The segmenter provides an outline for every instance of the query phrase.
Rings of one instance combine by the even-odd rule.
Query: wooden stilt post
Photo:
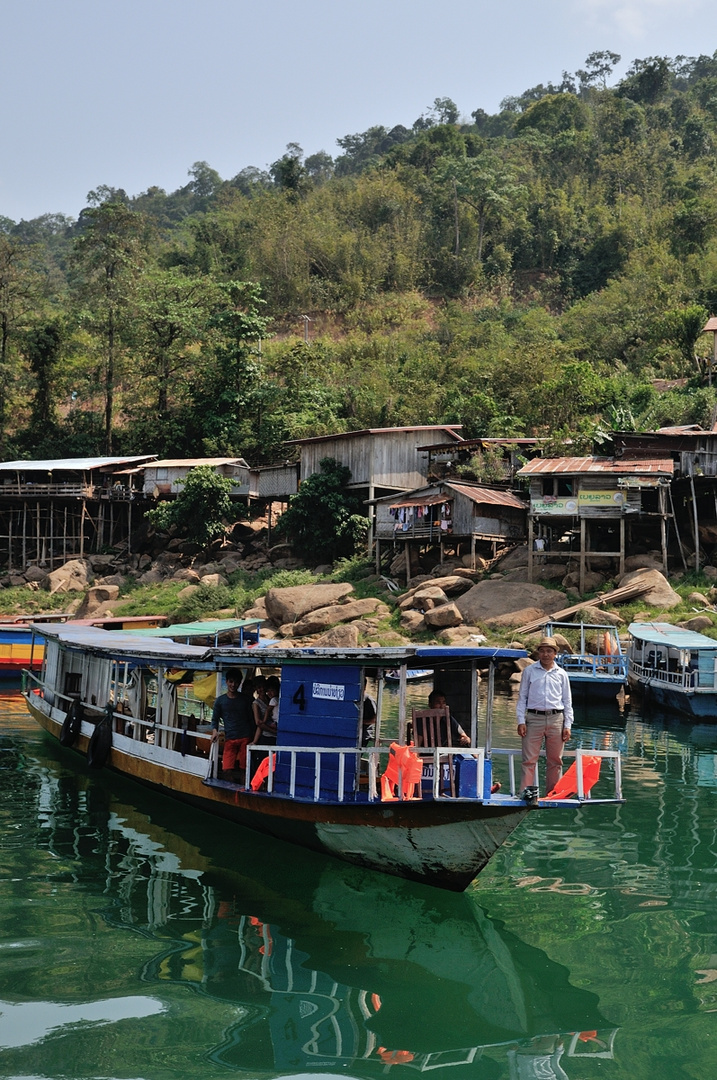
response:
[[[380,573],[380,540],[376,537],[375,548],[375,572],[378,576]]]
[[[128,504],[127,521],[127,551],[128,557],[131,553],[131,542],[132,520],[132,501],[130,500]]]
[[[410,587],[411,577],[410,548],[410,543],[407,539],[405,542],[405,551],[406,573],[406,581],[407,587]]]
[[[534,569],[534,517],[529,512],[528,521],[528,580],[531,585],[534,581],[533,573]]]
[[[471,564],[471,569],[475,572],[476,566],[476,539],[475,534],[471,534],[471,546],[470,550]]]
[[[85,499],[83,497],[81,506],[80,527],[79,544],[80,542],[80,558],[84,558],[84,525],[86,505]]]
[[[23,521],[22,544],[22,570],[25,570],[27,566],[26,554],[27,546],[27,503],[23,502]]]
[[[11,508],[9,517],[8,534],[8,573],[12,573],[12,510]]]
[[[50,571],[54,570],[54,500],[51,500],[50,505],[49,536],[49,557]]]
[[[68,516],[67,505],[64,508],[64,517],[63,540],[63,563],[67,562],[67,538]]]
[[[699,573],[700,563],[700,550],[698,524],[698,516],[694,478],[691,473],[690,478],[692,499],[693,515],[693,529],[695,548],[695,571]]]
[[[659,487],[659,503],[661,518],[660,517],[661,533],[661,545],[663,569],[664,575],[667,576],[668,572],[668,566],[667,559],[668,555],[667,550],[666,512],[666,500],[664,487]]]
[[[679,549],[685,572],[687,572],[687,563],[679,529],[674,509],[674,505],[671,486],[668,488],[670,500],[671,514],[675,530]]]
[[[372,501],[375,495],[375,488],[373,482],[369,482],[368,495],[369,502],[368,511],[369,520],[368,543],[368,553],[370,558],[373,548],[375,533],[375,524],[376,508]]]
[[[272,518],[273,501],[269,500],[268,506],[267,523],[267,547],[271,547]]]
[[[585,590],[586,558],[587,521],[587,520],[583,517],[580,520],[580,537],[581,535],[580,550],[579,581],[579,590],[582,595]]]
[[[622,577],[625,572],[625,548],[626,526],[625,516],[621,516],[620,521],[620,545],[619,568],[619,576]]]
[[[36,503],[36,563],[39,564],[41,557],[41,515],[40,504],[38,500]]]

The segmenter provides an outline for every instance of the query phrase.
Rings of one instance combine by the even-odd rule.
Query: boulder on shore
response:
[[[649,585],[649,590],[641,595],[640,601],[654,607],[669,609],[676,607],[682,602],[679,594],[672,589],[667,580],[660,571],[652,569],[638,569],[623,576],[618,583],[620,587],[639,582],[644,582]]]
[[[310,612],[337,603],[354,591],[352,585],[348,583],[320,584],[268,589],[265,597],[267,616],[278,626],[298,620]]]
[[[364,598],[344,604],[335,604],[309,612],[302,618],[296,621],[293,626],[295,636],[303,636],[322,632],[337,624],[349,622],[355,619],[376,613],[385,614],[389,611],[382,602],[375,598]]]
[[[76,614],[78,618],[84,617],[100,611],[104,611],[108,603],[110,603],[118,599],[119,595],[119,586],[115,585],[100,585],[91,587],[87,592]]]
[[[480,582],[454,601],[465,622],[473,624],[484,624],[487,620],[497,618],[513,612],[521,611],[529,607],[538,609],[541,614],[550,614],[566,606],[566,598],[562,592],[545,588],[541,585],[506,581],[502,579],[489,579]]]
[[[464,621],[461,613],[455,603],[447,603],[426,611],[423,617],[427,626],[433,629],[441,629],[458,626]]]
[[[358,646],[359,631],[355,624],[343,624],[332,627],[328,630],[314,642],[315,646],[321,648],[327,647],[336,648],[354,648]]]
[[[88,560],[82,559],[72,559],[65,563],[57,569],[49,573],[42,581],[42,588],[51,593],[76,591],[83,592],[93,583],[94,579],[92,569]]]

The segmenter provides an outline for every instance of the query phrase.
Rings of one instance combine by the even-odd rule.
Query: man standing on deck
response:
[[[222,771],[224,778],[239,782],[243,782],[245,776],[247,748],[253,738],[255,727],[252,710],[252,691],[248,684],[243,692],[238,694],[238,688],[241,681],[241,672],[237,669],[233,668],[226,671],[227,692],[216,699],[212,715],[212,743],[218,738],[220,720],[223,721],[225,737],[222,760]]]
[[[520,788],[523,799],[532,804],[537,803],[537,787],[535,783],[535,770],[543,740],[545,740],[547,762],[546,793],[552,791],[562,776],[562,757],[564,744],[570,736],[573,717],[571,691],[567,673],[554,662],[560,649],[554,637],[544,637],[538,645],[538,661],[523,670],[516,710],[518,723],[517,729],[522,741],[522,766]]]

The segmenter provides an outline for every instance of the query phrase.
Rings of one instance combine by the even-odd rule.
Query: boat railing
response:
[[[560,656],[558,662],[568,673],[572,672],[584,674],[590,674],[596,677],[607,675],[614,676],[625,676],[627,672],[627,659],[625,655],[605,654],[568,654]]]
[[[185,732],[194,739],[211,743],[211,733],[194,730],[188,727],[188,718],[179,717],[181,723],[173,725],[158,722],[154,719],[139,718],[126,710],[126,705],[122,709],[113,706],[113,715],[116,733],[125,735],[138,741],[154,742],[158,745],[168,745],[171,737],[182,736]],[[77,696],[66,695],[54,689],[49,691],[44,682],[35,674],[26,670],[23,687],[27,693],[30,683],[34,683],[39,691],[52,707],[63,701],[68,706],[77,700]],[[84,718],[89,720],[93,713],[98,723],[107,713],[107,707],[81,701]]]
[[[267,793],[312,800],[318,802],[327,800],[326,787],[331,787],[331,798],[341,802],[354,799],[357,791],[364,787],[369,802],[385,801],[387,797],[381,781],[389,761],[390,749],[386,747],[341,748],[251,745],[247,749],[247,762],[245,788],[249,791],[260,761],[267,760],[265,781]],[[484,748],[437,747],[428,750],[411,748],[423,762],[422,779],[416,786],[418,794],[413,797],[413,784],[405,791],[402,774],[399,770],[391,800],[432,795],[434,800],[483,801],[491,797],[490,785],[496,760],[505,760],[508,772],[508,790],[501,789],[501,797],[516,797],[516,764],[520,768],[521,752],[519,748],[492,748],[491,768],[487,770]],[[614,794],[606,797],[610,800],[622,801],[620,751],[577,747],[575,751],[565,751],[565,756],[576,760],[576,783],[578,800],[590,799],[590,792],[585,791],[583,768],[585,758],[598,757],[613,762]],[[469,765],[470,782],[463,785],[455,783],[456,758]],[[311,761],[310,774],[313,782],[308,786],[300,783],[299,771],[306,766],[307,757]],[[210,776],[216,776],[218,769],[218,751],[215,743],[210,754]],[[280,793],[275,782],[276,767],[280,762],[284,772]]]
[[[653,665],[643,664],[632,660],[631,664],[634,674],[639,677],[664,683],[683,690],[689,690],[697,688],[697,671],[681,668],[677,671],[673,671],[665,667],[657,667]],[[712,690],[715,688],[711,686],[707,688]]]

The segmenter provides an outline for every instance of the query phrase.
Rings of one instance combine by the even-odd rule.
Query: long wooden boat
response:
[[[573,694],[577,697],[608,700],[616,697],[627,685],[627,657],[622,647],[617,629],[609,624],[565,623],[547,623],[545,633],[552,636],[555,632],[574,631],[580,636],[576,652],[560,652],[555,662],[565,669],[568,674]]]
[[[464,889],[531,809],[515,789],[516,750],[492,747],[492,696],[496,663],[526,655],[523,650],[445,647],[322,649],[207,647],[176,642],[169,639],[69,625],[42,630],[47,649],[41,677],[29,675],[25,695],[31,713],[47,732],[87,757],[90,767],[106,766],[193,805],[255,829],[359,865],[454,890]],[[240,667],[246,674],[281,672],[277,746],[250,746],[245,780],[240,783],[220,776],[217,743],[212,744],[202,705],[192,713],[176,691],[183,681],[215,679],[218,694],[227,669]],[[408,667],[432,667],[435,687],[446,693],[454,714],[471,738],[471,748],[440,746],[411,750],[405,687]],[[587,751],[590,755],[610,759],[592,803],[621,801],[619,755],[614,751]],[[391,725],[383,713],[384,672],[392,667],[401,670],[398,720]],[[577,749],[577,798],[541,800],[538,806],[553,813],[584,804],[583,753]],[[376,744],[362,745],[364,703],[375,692]],[[482,740],[478,739],[478,667],[487,671]]]
[[[634,623],[629,626],[628,665],[628,679],[630,686],[640,692],[648,704],[653,704],[701,721],[717,721],[717,640],[668,623],[651,622],[647,623]]]

